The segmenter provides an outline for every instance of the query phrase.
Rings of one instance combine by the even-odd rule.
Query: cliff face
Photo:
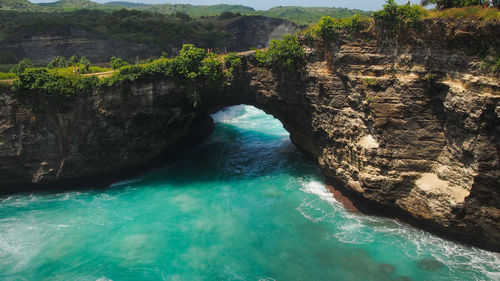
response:
[[[211,98],[210,104],[215,110],[225,105],[243,103],[255,105],[281,120],[295,144],[318,161],[326,177],[344,187],[346,191],[375,206],[383,206],[387,211],[412,217],[427,227],[449,234],[464,241],[500,251],[500,89],[498,77],[485,70],[481,58],[472,54],[479,48],[500,48],[498,23],[491,23],[478,28],[477,23],[467,21],[458,23],[445,20],[428,20],[423,23],[422,29],[395,40],[368,30],[357,39],[342,36],[333,42],[316,42],[314,48],[308,49],[308,64],[305,72],[289,75],[266,72],[256,67],[251,54],[247,55],[249,67],[245,75],[218,99]]]
[[[214,43],[204,42],[190,42],[186,37],[187,42],[180,42],[176,44],[154,44],[131,42],[118,40],[84,30],[80,28],[73,28],[69,26],[58,26],[38,31],[26,31],[14,37],[0,43],[0,53],[9,54],[3,63],[14,63],[23,58],[28,58],[38,64],[46,64],[57,56],[71,57],[73,55],[84,56],[93,62],[108,62],[112,56],[123,58],[133,62],[138,58],[143,59],[161,55],[163,51],[173,55],[182,47],[182,43],[193,43],[202,48],[215,48]],[[220,29],[233,35],[226,45],[226,50],[230,52],[247,50],[253,47],[266,47],[271,39],[280,39],[285,35],[295,34],[299,30],[298,26],[288,21],[260,16],[245,16],[234,19]]]
[[[243,16],[232,21],[223,27],[223,30],[233,34],[233,40],[228,45],[228,49],[235,51],[246,51],[253,47],[258,48],[263,48],[269,45],[269,42],[274,39],[279,39],[286,35],[292,35],[298,32],[301,28],[294,23],[280,19],[261,16]]]
[[[455,238],[494,250],[500,251],[500,80],[486,71],[478,57],[470,54],[471,49],[482,47],[500,48],[498,25],[487,25],[478,30],[474,23],[451,24],[445,20],[424,21],[423,31],[408,34],[398,40],[376,35],[370,29],[354,39],[343,36],[332,42],[318,42],[306,49],[308,62],[304,71],[286,74],[262,68],[256,63],[252,52],[240,53],[244,66],[227,87],[202,98],[199,109],[193,110],[183,88],[170,81],[136,84],[129,88],[103,89],[88,97],[81,97],[66,109],[39,114],[32,113],[15,102],[6,90],[0,96],[0,182],[4,187],[85,177],[97,174],[118,171],[145,163],[183,140],[207,137],[212,127],[208,114],[229,105],[242,104],[253,105],[277,117],[289,132],[294,143],[318,162],[326,177],[367,202],[387,208],[395,214],[406,214],[435,229],[454,234]]]
[[[164,46],[159,46],[151,44],[144,44],[117,40],[96,34],[90,33],[82,29],[66,27],[55,27],[47,30],[32,32],[26,32],[1,43],[0,44],[0,52],[11,54],[13,62],[23,58],[30,58],[34,63],[46,64],[52,60],[55,56],[63,56],[68,58],[73,55],[84,56],[94,62],[108,62],[112,56],[124,58],[134,62],[136,58],[144,58],[148,56],[160,55],[162,50],[172,52],[174,47],[170,45]]]
[[[183,88],[170,81],[160,81],[153,84],[100,90],[89,96],[79,97],[65,108],[48,108],[40,113],[34,113],[17,103],[7,91],[0,91],[0,187],[18,187],[33,184],[53,183],[69,179],[79,179],[90,180],[94,177],[111,173],[146,164],[155,159],[169,156],[165,155],[190,144],[204,139],[212,132],[213,124],[208,115],[199,114],[192,109],[191,103],[186,96]],[[3,192],[12,190],[4,189]]]

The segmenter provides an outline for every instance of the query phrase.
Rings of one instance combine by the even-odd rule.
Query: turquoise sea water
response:
[[[308,160],[290,143],[287,133],[277,120],[252,107],[236,106],[215,114],[216,131],[203,145],[182,155],[178,160],[142,176],[117,183],[106,189],[52,194],[29,194],[0,197],[0,280],[290,280],[500,280],[500,255],[450,242],[389,219],[349,213],[326,190],[317,166]]]

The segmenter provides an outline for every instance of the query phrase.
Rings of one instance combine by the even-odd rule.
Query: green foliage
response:
[[[484,67],[490,72],[495,75],[500,75],[500,55],[496,55],[493,59],[488,59],[484,61],[483,66]]]
[[[110,64],[113,69],[119,69],[125,66],[131,65],[129,63],[124,60],[120,58],[115,57],[111,57]]]
[[[75,65],[79,63],[79,59],[78,56],[75,55],[71,56],[68,60],[67,64],[69,64],[66,66],[70,66]]]
[[[179,54],[175,59],[177,69],[177,73],[181,76],[185,76],[185,77],[193,79],[197,77],[199,73],[199,69],[203,60],[207,57],[207,52],[203,49],[194,47],[194,45],[190,44],[185,44],[179,53]]]
[[[179,55],[173,59],[167,59],[163,58],[143,65],[130,65],[120,68],[119,72],[114,75],[105,82],[109,86],[131,81],[153,81],[166,78],[174,78],[179,82],[184,82],[190,85],[198,83],[204,84],[211,90],[223,85],[224,75],[222,68],[222,62],[214,53],[208,54],[204,49],[198,48],[191,44],[185,44],[179,53]]]
[[[326,16],[322,17],[320,21],[317,26],[312,31],[315,32],[325,40],[332,40],[337,37],[338,33],[341,31],[347,31],[351,33],[357,31],[362,20],[361,15],[354,15],[353,17],[347,18],[343,18],[339,19]]]
[[[305,55],[304,51],[302,47],[299,43],[296,36],[286,36],[281,40],[272,40],[269,47],[266,51],[262,51],[258,50],[255,55],[257,60],[264,65],[275,69],[290,72],[301,70],[305,64]]]
[[[496,20],[500,21],[500,9],[485,9],[480,6],[468,6],[470,7],[457,8],[453,8],[441,10],[432,11],[428,12],[427,18],[473,18],[485,20],[485,21]],[[499,4],[500,0],[497,0]]]
[[[30,59],[26,58],[24,59],[23,59],[10,70],[11,73],[13,73],[17,74],[22,73],[25,69],[29,68],[33,68],[34,66],[33,62]]]
[[[17,78],[16,74],[14,73],[8,73],[0,72],[0,80],[10,79],[14,79]]]
[[[59,104],[67,102],[70,98],[74,97],[77,93],[87,93],[97,86],[98,80],[94,77],[84,77],[76,78],[69,76],[50,72],[44,68],[29,68],[18,74],[18,80],[15,80],[11,89],[20,101],[30,105],[35,109],[41,109],[36,106],[46,103],[52,103]]]
[[[370,86],[375,86],[377,82],[378,81],[374,78],[365,78],[363,82],[365,85]]]
[[[235,18],[241,16],[241,14],[239,13],[234,13],[227,11],[222,13],[218,16],[218,20],[226,20]]]
[[[234,74],[239,72],[241,71],[243,66],[241,58],[236,55],[238,54],[232,53],[228,53],[224,58],[224,64],[227,70],[227,74],[230,79],[234,77]]]
[[[52,59],[47,66],[47,68],[52,69],[61,68],[65,68],[71,66],[80,66],[78,67],[90,66],[91,62],[85,57],[84,56],[80,58],[78,56],[74,55],[68,59],[67,59],[61,56],[58,56]],[[81,72],[79,73],[83,73],[85,72]]]
[[[460,8],[470,6],[480,5],[487,4],[484,0],[423,0],[422,3],[424,5],[435,4],[438,9],[441,10],[451,8]],[[500,1],[496,0],[492,0],[495,7],[500,7]]]
[[[390,29],[391,32],[395,33],[417,27],[420,22],[420,19],[424,16],[426,12],[421,6],[417,5],[398,5],[392,0],[387,0],[382,10],[378,11],[373,14],[375,21],[381,27]]]
[[[162,14],[155,14],[133,10],[102,11],[98,10],[81,10],[69,12],[49,13],[26,13],[0,10],[0,42],[21,34],[30,34],[63,27],[80,29],[112,39],[125,41],[152,44],[157,44],[161,46],[171,45],[181,48],[181,42],[191,42],[204,47],[221,48],[233,39],[231,34],[220,30],[221,25],[216,18],[204,20],[198,19],[188,19]],[[8,63],[12,60],[8,54],[4,54],[4,63]]]
[[[345,8],[316,7],[303,7],[287,6],[283,7],[281,6],[279,7],[274,7],[267,11],[259,11],[255,13],[257,14],[277,18],[286,19],[295,22],[299,24],[308,25],[316,24],[322,17],[327,16],[334,18],[347,18],[352,17],[357,14],[366,17],[370,16],[371,12],[364,11],[360,10],[353,10]]]
[[[35,4],[34,4],[27,0],[3,0],[1,1],[0,2],[0,10],[11,10],[22,11],[37,12],[41,11],[41,7]]]
[[[79,64],[86,66],[84,65],[90,65],[91,63],[89,59],[88,59],[84,56],[82,56],[79,61]]]
[[[206,82],[206,85],[211,89],[215,89],[223,83],[225,77],[222,68],[222,63],[215,54],[211,53],[201,62],[201,65],[199,69],[200,73],[203,77]]]
[[[57,56],[51,60],[47,66],[47,68],[51,69],[58,68],[63,68],[69,66],[68,62],[65,58],[61,56]]]

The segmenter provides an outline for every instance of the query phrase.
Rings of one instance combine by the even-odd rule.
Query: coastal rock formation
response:
[[[426,227],[460,240],[500,251],[500,85],[498,77],[486,70],[480,58],[473,53],[479,48],[500,48],[498,23],[485,24],[479,29],[474,21],[426,20],[420,31],[407,34],[398,40],[368,31],[356,40],[347,35],[331,42],[318,42],[308,50],[308,64],[304,72],[287,75],[283,73],[267,72],[258,67],[251,54],[246,55],[248,68],[244,76],[216,100],[212,95],[209,104],[216,110],[224,106],[242,103],[250,104],[262,109],[278,118],[290,133],[293,142],[317,161],[326,176],[365,203],[384,208],[385,213],[397,217],[406,216]]]
[[[0,90],[0,186],[23,186],[34,183],[40,184],[57,182],[69,179],[92,180],[103,175],[108,176],[113,173],[148,164],[156,159],[166,157],[171,153],[205,139],[213,131],[213,123],[209,116],[200,114],[193,110],[190,100],[186,97],[184,88],[171,81],[158,81],[158,83],[120,88],[105,88],[89,96],[81,96],[64,108],[50,109],[37,114],[22,106],[13,99],[8,90]],[[76,184],[70,182],[69,187]],[[2,192],[10,191],[3,188]]]
[[[254,52],[241,53],[243,68],[226,87],[203,97],[198,108],[193,110],[182,88],[169,81],[133,84],[128,88],[105,89],[86,97],[81,97],[65,110],[40,116],[21,106],[5,90],[0,96],[0,181],[2,186],[15,186],[91,176],[97,173],[115,172],[144,163],[186,139],[202,138],[210,133],[212,124],[208,114],[230,105],[243,104],[254,105],[279,119],[290,133],[291,139],[298,147],[317,161],[326,177],[347,192],[370,204],[384,208],[395,216],[411,217],[426,227],[453,235],[453,238],[494,250],[500,251],[500,80],[483,67],[481,59],[470,51],[475,48],[500,48],[497,22],[478,28],[476,23],[465,21],[453,24],[445,20],[426,20],[420,31],[409,33],[397,39],[367,29],[354,38],[346,35],[329,42],[319,41],[306,48],[308,62],[304,70],[293,73],[278,72],[261,67],[254,58]]]

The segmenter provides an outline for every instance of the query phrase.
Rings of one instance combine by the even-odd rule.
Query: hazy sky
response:
[[[239,4],[255,8],[261,10],[266,10],[272,7],[279,6],[310,6],[333,7],[339,7],[354,8],[364,10],[379,10],[385,2],[385,0],[308,0],[273,0],[275,1],[267,0],[167,0],[169,1],[163,0],[92,0],[100,3],[114,1],[120,1],[137,2],[155,4],[161,4],[165,3],[206,5],[221,4],[221,3],[228,4]],[[29,0],[34,3],[47,2],[55,2],[50,0]],[[407,0],[396,0],[397,3],[401,4],[407,2]],[[420,0],[411,0],[412,3],[420,3]]]

